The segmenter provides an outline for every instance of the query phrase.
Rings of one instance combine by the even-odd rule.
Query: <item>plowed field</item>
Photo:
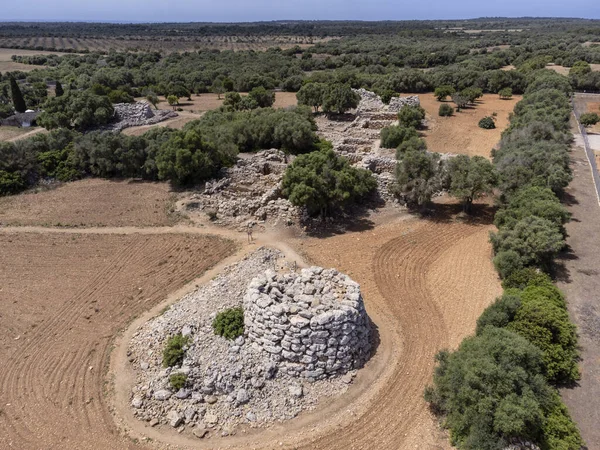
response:
[[[383,322],[379,327],[383,346],[388,341],[393,347],[393,373],[364,414],[346,426],[304,447],[314,449],[378,449],[445,448],[449,446],[422,398],[423,389],[431,380],[434,354],[441,348],[455,348],[463,337],[474,332],[476,319],[485,307],[502,291],[490,260],[490,246],[488,242],[489,225],[410,221],[404,223],[325,240],[306,248],[308,255],[320,264],[331,265],[349,273],[362,285],[368,313],[381,317]],[[393,333],[399,333],[399,340],[394,339]]]
[[[233,242],[207,236],[180,235],[103,235],[15,233],[0,234],[0,346],[0,389],[2,401],[0,412],[0,448],[31,449],[109,449],[134,447],[134,443],[119,435],[107,406],[104,375],[112,340],[117,332],[137,315],[147,310],[232,252],[234,248]]]
[[[167,183],[141,183],[133,181],[114,181],[99,179],[87,179],[65,184],[55,189],[37,193],[30,193],[0,198],[0,224],[7,225],[74,226],[157,226],[172,225],[176,219],[170,212],[173,196]]]

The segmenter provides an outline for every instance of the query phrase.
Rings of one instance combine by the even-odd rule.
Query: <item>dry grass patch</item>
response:
[[[427,143],[429,150],[442,153],[463,154],[472,156],[479,155],[489,158],[491,150],[497,145],[501,137],[501,133],[509,124],[508,117],[521,97],[516,95],[510,100],[500,100],[497,94],[486,94],[478,100],[475,106],[464,109],[449,117],[442,117],[438,115],[439,106],[444,103],[438,101],[431,93],[418,95],[422,106],[426,110],[428,127],[422,133]],[[481,118],[492,115],[497,112],[496,129],[486,130],[478,127],[478,123]],[[454,102],[445,102],[454,107]]]

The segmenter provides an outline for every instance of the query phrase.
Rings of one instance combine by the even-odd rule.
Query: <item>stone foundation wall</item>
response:
[[[297,273],[279,275],[269,270],[262,276],[254,279],[249,286],[243,301],[245,318],[246,338],[251,345],[266,352],[278,365],[280,370],[292,376],[315,380],[345,373],[361,366],[369,357],[371,348],[370,327],[358,284],[345,275],[333,269],[325,270],[316,266]]]

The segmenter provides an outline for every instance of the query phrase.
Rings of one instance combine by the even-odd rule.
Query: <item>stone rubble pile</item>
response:
[[[142,102],[114,104],[114,121],[100,128],[105,131],[110,131],[119,132],[126,128],[145,125],[150,125],[179,116],[176,112],[168,110],[153,110],[147,102]]]
[[[216,215],[215,222],[230,225],[241,225],[251,221],[265,221],[269,219],[275,222],[282,222],[289,226],[298,221],[301,212],[287,200],[281,197],[280,186],[283,175],[288,165],[286,155],[281,151],[273,149],[261,151],[244,158],[239,158],[234,167],[222,169],[219,179],[207,182],[203,192],[195,194],[190,197],[186,207],[189,212],[195,210]]]
[[[136,417],[152,426],[167,426],[200,437],[235,434],[238,427],[264,427],[293,418],[304,410],[312,410],[325,397],[340,395],[348,389],[358,367],[367,359],[371,345],[368,324],[358,284],[333,269],[309,268],[298,273],[287,273],[293,262],[285,260],[280,252],[261,247],[241,261],[226,268],[213,280],[180,300],[161,315],[141,326],[133,336],[128,348],[129,360],[135,370],[136,382],[131,392],[131,406]],[[252,310],[245,312],[246,334],[231,341],[214,334],[212,322],[218,312],[239,305]],[[162,367],[162,352],[169,337],[179,333],[190,338],[182,364],[171,368]],[[187,375],[185,386],[178,390],[172,389],[169,379],[174,373]],[[264,344],[266,338],[281,350],[268,349]],[[302,370],[295,370],[296,364],[302,364]]]
[[[254,347],[268,353],[272,359],[278,363],[279,370],[293,377],[302,377],[311,380],[323,379],[338,374],[344,374],[363,365],[370,353],[370,328],[358,284],[334,269],[325,270],[316,266],[297,273],[278,275],[271,270],[252,281],[244,298],[245,321],[247,340]]]

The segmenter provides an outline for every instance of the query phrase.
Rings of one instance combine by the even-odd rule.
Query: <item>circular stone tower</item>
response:
[[[278,364],[280,370],[291,376],[315,380],[342,374],[362,366],[370,355],[371,346],[370,325],[358,284],[345,275],[334,269],[323,269],[319,267],[312,267],[297,273],[278,274],[270,269],[250,283],[243,302],[246,337],[253,347],[268,353]]]

